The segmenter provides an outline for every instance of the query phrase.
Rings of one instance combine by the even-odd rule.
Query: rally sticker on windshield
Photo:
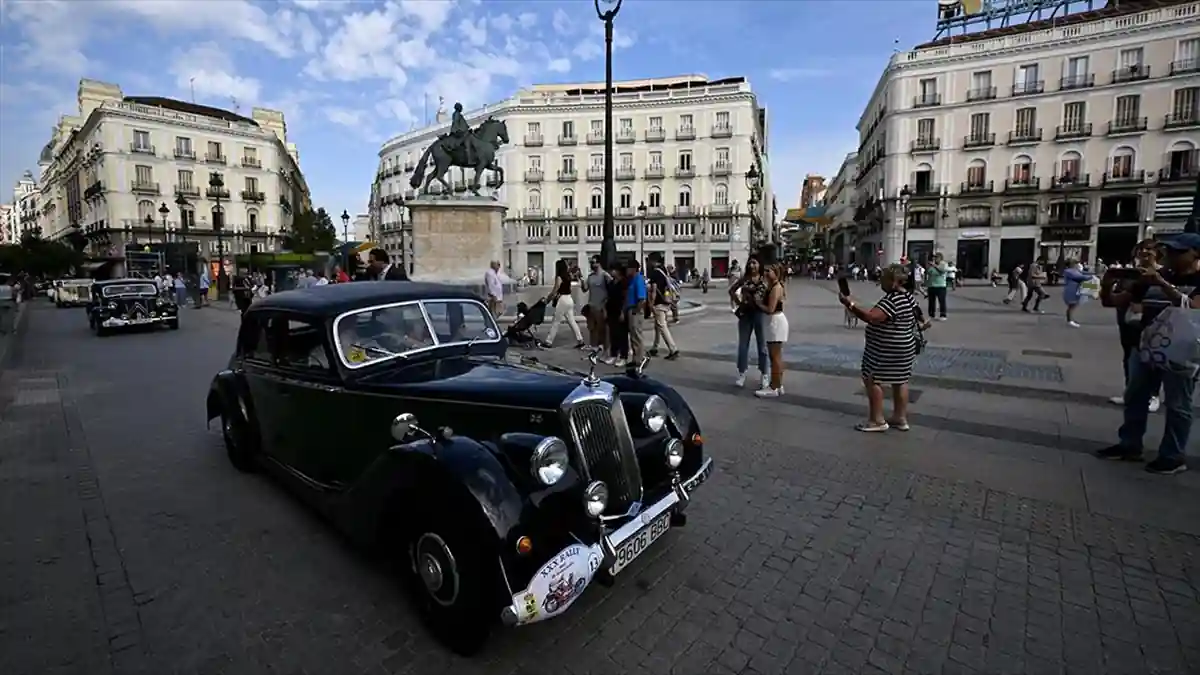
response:
[[[365,351],[358,347],[352,347],[348,352],[346,356],[348,362],[354,364],[363,363],[367,361],[367,356]]]

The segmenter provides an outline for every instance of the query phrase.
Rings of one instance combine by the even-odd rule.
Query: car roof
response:
[[[405,281],[357,281],[346,283],[330,284],[286,291],[272,294],[256,302],[249,308],[248,313],[263,311],[287,311],[320,316],[332,317],[355,309],[400,302],[420,300],[482,300],[477,293],[461,286]]]

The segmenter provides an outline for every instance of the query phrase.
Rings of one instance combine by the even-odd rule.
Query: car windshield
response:
[[[145,283],[137,283],[133,284],[116,284],[103,287],[102,291],[102,295],[107,298],[132,295],[153,295],[157,294],[157,289],[153,284]]]
[[[412,302],[354,312],[339,318],[335,325],[335,343],[340,357],[347,367],[356,368],[380,361],[404,356],[434,347],[477,342],[494,342],[500,339],[498,328],[485,307],[475,301],[452,300],[442,301]]]

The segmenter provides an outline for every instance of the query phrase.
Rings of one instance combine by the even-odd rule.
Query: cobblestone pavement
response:
[[[1013,495],[983,483],[934,477],[893,465],[886,453],[845,455],[835,448],[865,441],[846,432],[846,416],[818,411],[801,418],[764,415],[765,408],[711,392],[684,390],[694,400],[719,470],[692,508],[689,526],[670,533],[610,589],[591,588],[565,618],[500,634],[484,657],[469,663],[446,655],[420,630],[391,576],[267,479],[235,473],[226,463],[217,432],[206,430],[202,419],[207,381],[226,359],[233,337],[233,313],[188,310],[181,331],[93,338],[78,311],[38,307],[13,365],[0,381],[0,647],[6,674],[435,673],[821,674],[996,673],[1187,673],[1200,671],[1200,542],[1189,535]],[[890,443],[920,442],[919,434],[885,437]]]

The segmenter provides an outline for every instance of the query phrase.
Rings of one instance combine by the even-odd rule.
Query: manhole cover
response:
[[[1067,352],[1061,352],[1049,350],[1030,349],[1026,349],[1021,352],[1022,355],[1029,356],[1046,357],[1051,358],[1068,359],[1072,359],[1072,354]]]

